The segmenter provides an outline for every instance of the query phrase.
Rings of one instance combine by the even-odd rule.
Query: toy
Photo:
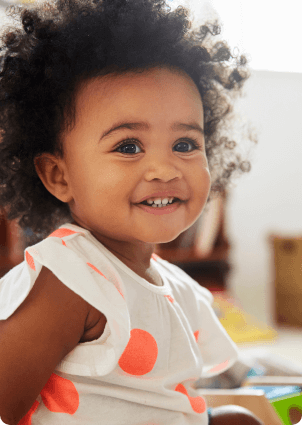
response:
[[[260,322],[258,319],[247,313],[239,306],[237,301],[227,293],[219,291],[219,292],[212,291],[214,298],[213,307],[221,323],[224,327],[231,338],[236,343],[274,340],[277,336],[277,332],[272,328],[265,324]]]
[[[297,424],[296,420],[302,419],[302,388],[298,386],[290,386],[254,386],[249,388],[255,389],[259,389],[264,391],[267,398],[273,406],[278,415],[282,421],[283,425],[288,425]]]

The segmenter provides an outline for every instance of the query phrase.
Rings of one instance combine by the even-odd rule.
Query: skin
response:
[[[198,124],[202,130],[204,125],[202,100],[196,85],[188,75],[181,70],[164,68],[154,68],[140,73],[130,72],[120,75],[112,74],[84,82],[79,88],[76,99],[76,116],[74,128],[62,135],[64,158],[44,153],[36,162],[36,169],[45,186],[55,197],[68,204],[75,224],[87,229],[108,249],[137,274],[152,281],[150,270],[150,259],[156,244],[172,241],[195,222],[204,208],[210,189],[210,175],[205,151],[204,134],[196,129],[185,129],[171,130],[171,125],[176,122]],[[163,190],[179,190],[186,201],[173,213],[162,215],[149,214],[135,204],[147,195]],[[149,123],[149,129],[119,129],[103,137],[101,136],[118,122],[142,122]],[[129,138],[128,147],[115,151],[119,142]],[[195,150],[189,139],[194,138],[201,146]]]

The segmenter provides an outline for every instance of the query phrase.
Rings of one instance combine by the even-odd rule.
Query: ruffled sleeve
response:
[[[238,350],[236,345],[229,336],[219,320],[212,307],[213,297],[209,290],[200,286],[195,280],[191,279],[191,285],[196,299],[198,315],[198,321],[197,323],[198,329],[194,334],[203,359],[202,377],[209,377],[220,374],[231,367],[237,360],[238,356]]]
[[[213,296],[209,290],[200,285],[179,267],[164,260],[159,257],[158,262],[172,273],[177,280],[177,296],[185,314],[189,321],[202,358],[203,367],[201,377],[209,377],[220,374],[231,367],[236,361],[238,357],[238,350],[236,345],[229,336],[224,328],[221,324],[212,307],[213,300]]]
[[[47,238],[37,244],[26,249],[23,262],[14,268],[0,280],[0,320],[5,320],[14,312],[27,296],[32,288],[43,266],[51,270],[60,281],[107,317],[107,321],[104,333],[98,340],[79,344],[57,365],[56,370],[71,374],[83,376],[101,376],[110,373],[116,366],[120,357],[125,349],[130,337],[130,319],[125,297],[125,289],[122,281],[116,270],[111,266],[109,260],[87,239],[83,233],[60,228]],[[89,260],[85,257],[89,252]]]

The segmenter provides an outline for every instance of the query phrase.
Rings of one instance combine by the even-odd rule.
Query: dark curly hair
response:
[[[222,123],[229,123],[232,109],[232,97],[240,92],[243,82],[249,77],[245,56],[234,57],[226,43],[212,40],[221,31],[217,22],[204,24],[197,29],[192,29],[187,10],[181,6],[172,12],[164,0],[59,0],[31,6],[13,7],[7,8],[7,15],[13,19],[14,26],[2,30],[0,49],[0,205],[9,220],[18,218],[19,227],[32,230],[31,242],[36,242],[45,237],[58,226],[71,219],[68,204],[62,202],[47,191],[37,174],[34,165],[34,158],[44,152],[64,156],[60,135],[66,130],[73,127],[75,119],[75,95],[81,81],[113,72],[123,73],[132,70],[143,70],[151,67],[163,65],[180,68],[192,78],[200,92],[204,108],[204,129],[206,144],[206,152],[212,177],[211,193],[225,191],[234,174],[249,171],[251,162],[242,159],[240,154],[234,150],[236,143],[225,136]]]

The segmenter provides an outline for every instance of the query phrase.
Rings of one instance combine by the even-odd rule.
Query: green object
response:
[[[289,385],[285,386],[258,386],[248,387],[255,389],[260,389],[264,391],[267,398],[270,402],[274,408],[278,415],[284,425],[292,425],[290,418],[289,413],[291,409],[295,409],[302,413],[302,394],[301,392],[302,388],[299,386],[292,386]]]
[[[289,397],[276,400],[270,400],[271,403],[275,409],[281,420],[283,421],[284,425],[292,425],[292,423],[290,419],[289,414],[290,409],[295,408],[302,413],[302,395],[298,393],[298,395],[291,396]]]

